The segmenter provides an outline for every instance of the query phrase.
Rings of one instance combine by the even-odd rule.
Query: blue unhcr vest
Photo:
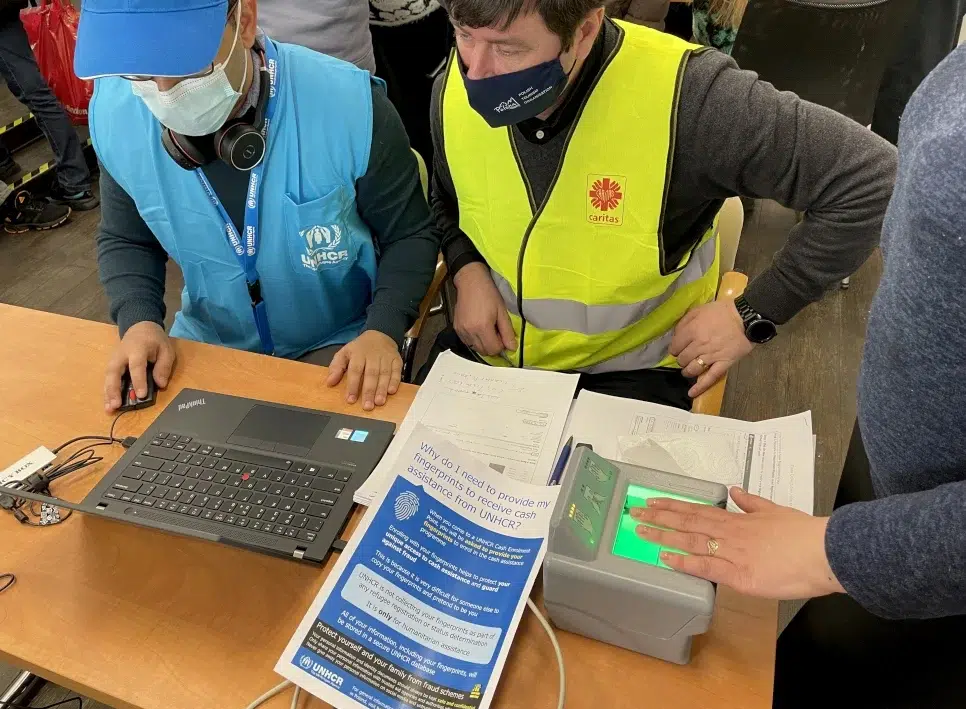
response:
[[[257,268],[276,355],[293,358],[326,345],[347,343],[361,333],[375,284],[376,254],[372,238],[356,207],[355,183],[368,169],[372,129],[371,79],[368,74],[347,63],[296,46],[278,43],[277,108],[268,132],[268,146],[259,202],[259,242]],[[206,194],[197,175],[176,165],[162,147],[159,123],[122,78],[97,79],[90,109],[90,132],[98,158],[110,174],[135,202],[140,214],[169,255],[181,267],[185,282],[181,308],[170,331],[173,336],[257,352],[262,351],[244,273],[225,234],[225,222]]]

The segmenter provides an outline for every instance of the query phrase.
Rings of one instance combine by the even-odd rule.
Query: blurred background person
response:
[[[52,149],[56,160],[56,180],[48,198],[49,206],[21,190],[5,211],[4,226],[7,231],[19,232],[31,229],[47,229],[67,222],[71,209],[88,210],[98,206],[98,199],[93,193],[91,185],[92,178],[77,134],[62,106],[53,94],[41,73],[20,19],[20,11],[27,6],[26,0],[0,0],[0,74],[16,99],[29,108]],[[0,141],[0,181],[11,182],[23,171]]]
[[[452,44],[453,32],[445,12],[440,6],[438,0],[370,0],[370,22],[378,74],[387,82],[389,97],[399,113],[408,132],[412,146],[424,159],[429,170],[433,163],[433,145],[430,131],[429,110],[434,78],[446,63]]]
[[[900,37],[894,60],[886,70],[879,91],[872,123],[871,129],[894,144],[898,142],[900,118],[911,96],[924,79],[958,45],[964,14],[966,10],[966,0],[922,0],[916,3],[916,8]]]
[[[268,36],[279,41],[301,45],[319,52],[344,60],[375,74],[376,65],[369,25],[369,7],[366,0],[259,0],[259,23]]]

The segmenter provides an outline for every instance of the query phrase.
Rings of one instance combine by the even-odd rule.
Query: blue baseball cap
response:
[[[84,0],[81,10],[74,63],[75,74],[83,79],[114,75],[133,75],[174,77],[187,76],[204,70],[217,54],[228,19],[228,0]]]

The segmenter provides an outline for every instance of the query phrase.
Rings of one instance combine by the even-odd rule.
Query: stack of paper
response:
[[[517,481],[545,486],[551,475],[560,441],[577,385],[578,375],[541,371],[494,367],[469,361],[446,351],[436,361],[427,380],[421,387],[388,450],[369,478],[354,495],[355,502],[369,506],[395,475],[395,465],[401,449],[418,423],[454,443],[463,451],[486,463],[489,467]]]
[[[753,423],[719,417],[694,414],[665,406],[582,391],[573,407],[564,436],[574,436],[575,443],[589,443],[603,457],[731,485],[738,485],[749,492],[812,515],[814,499],[814,444],[810,412]]]

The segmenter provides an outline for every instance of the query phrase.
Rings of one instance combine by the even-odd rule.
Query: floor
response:
[[[868,308],[882,268],[877,254],[854,276],[849,290],[834,289],[825,300],[808,309],[783,328],[777,340],[759,348],[735,368],[729,379],[723,415],[748,420],[757,420],[811,409],[818,442],[816,468],[816,514],[829,512],[855,415],[854,390]],[[76,215],[65,227],[50,232],[20,236],[0,234],[0,302],[101,321],[109,321],[108,304],[98,281],[94,242],[99,217],[96,211]],[[735,267],[753,277],[767,267],[795,220],[794,213],[774,203],[762,202],[748,218]],[[26,170],[50,159],[48,147],[41,141],[16,156]],[[166,300],[171,318],[179,303],[180,275],[176,268],[170,268]],[[32,704],[38,708],[74,695],[61,688],[48,684]],[[21,107],[4,91],[0,97],[0,120],[5,122],[23,113]],[[0,665],[0,691],[16,673],[16,669]],[[796,604],[785,604],[782,609],[782,628],[797,608]],[[104,707],[93,700],[84,700],[84,709]]]

